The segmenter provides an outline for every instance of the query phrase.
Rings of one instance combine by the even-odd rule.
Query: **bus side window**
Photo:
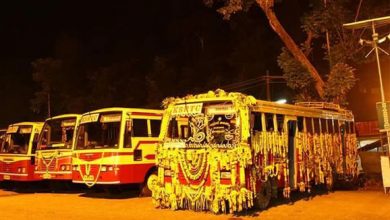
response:
[[[306,131],[309,133],[313,133],[313,129],[312,118],[306,118],[305,122],[306,126]]]
[[[148,137],[148,131],[147,120],[145,119],[133,119],[132,134],[133,137]]]
[[[355,125],[353,121],[351,121],[350,124],[351,127],[350,130],[353,135],[355,132]]]
[[[124,141],[124,148],[130,148],[132,147],[131,142],[131,131],[132,125],[131,127],[131,122],[130,120],[126,120]]]
[[[350,122],[346,121],[345,121],[344,125],[345,131],[345,133],[349,134],[350,132]]]
[[[262,125],[262,113],[258,112],[252,112],[253,128],[252,126],[253,130],[253,131],[258,132],[262,131],[263,130]]]
[[[324,119],[320,119],[320,123],[321,133],[328,133],[329,131],[326,120]]]
[[[297,117],[297,120],[298,132],[303,132],[304,130],[304,118],[302,116],[298,116],[300,117]]]
[[[329,133],[333,134],[334,133],[334,129],[332,124],[332,120],[331,119],[327,119],[326,121],[328,130]]]
[[[266,131],[274,131],[275,129],[274,130],[274,125],[273,114],[267,113],[265,114],[266,122]]]
[[[151,136],[154,137],[158,137],[160,133],[161,121],[162,120],[150,120],[151,132]]]
[[[339,124],[338,120],[333,120],[334,124],[335,133],[338,134],[340,130],[339,128]]]
[[[319,134],[320,134],[320,123],[319,125],[320,121],[319,123],[319,118],[313,118],[314,133]]]
[[[283,132],[284,130],[284,125],[283,127],[284,123],[284,115],[277,114],[276,116],[277,122],[278,133],[279,132]]]

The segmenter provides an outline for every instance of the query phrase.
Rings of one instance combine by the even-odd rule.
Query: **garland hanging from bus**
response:
[[[38,140],[38,144],[36,152],[36,157],[35,178],[45,180],[43,179],[51,180],[72,181],[72,148],[75,130],[81,116],[77,114],[65,114],[46,119],[44,126]]]

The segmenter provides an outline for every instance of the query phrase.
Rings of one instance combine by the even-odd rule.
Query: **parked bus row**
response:
[[[10,125],[3,136],[0,151],[0,180],[7,181],[21,181],[28,182],[45,180],[66,181],[85,184],[90,187],[97,184],[113,185],[135,183],[146,185],[149,176],[156,173],[155,160],[155,151],[161,124],[162,111],[158,110],[123,108],[107,108],[86,113],[82,115],[72,114],[61,115],[47,119],[44,123],[40,122],[23,122]]]
[[[144,190],[152,192],[152,199],[156,207],[178,209],[209,210],[215,212],[233,212],[254,207],[265,209],[272,199],[280,194],[289,199],[291,191],[310,191],[313,185],[323,184],[331,189],[335,181],[351,181],[357,177],[357,148],[353,113],[334,104],[314,102],[300,103],[293,105],[257,100],[253,97],[238,93],[226,93],[222,89],[203,94],[191,95],[181,98],[168,98],[163,101],[164,111],[158,110],[122,108],[110,108],[98,110],[79,115],[74,114],[62,115],[47,119],[45,123],[33,122],[26,122],[10,125],[3,136],[0,151],[0,180],[11,181],[70,180],[74,183],[83,183],[90,187],[97,184],[110,186],[115,185],[137,183],[142,185]]]

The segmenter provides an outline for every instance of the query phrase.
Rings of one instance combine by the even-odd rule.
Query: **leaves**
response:
[[[347,64],[343,63],[338,63],[334,65],[328,77],[325,87],[325,96],[327,100],[341,105],[347,105],[346,96],[355,84],[356,80],[354,73],[355,69]]]
[[[283,75],[286,79],[288,86],[293,89],[296,93],[296,101],[309,101],[313,99],[313,92],[314,80],[309,73],[306,68],[299,63],[291,54],[286,48],[282,48],[282,53],[278,57],[278,64],[284,73]]]

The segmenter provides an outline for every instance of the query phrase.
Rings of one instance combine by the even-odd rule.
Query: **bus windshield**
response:
[[[102,114],[96,113],[92,114],[86,115],[81,118],[81,123],[78,129],[77,134],[76,145],[75,150],[91,149],[114,148],[118,148],[119,144],[120,131],[121,123],[121,113],[108,113]]]
[[[228,147],[235,147],[239,141],[240,136],[239,134],[237,113],[234,109],[231,103],[194,103],[190,104],[181,104],[174,107],[168,126],[168,130],[165,141],[168,142],[181,142],[186,147],[192,148],[213,147],[221,148]]]
[[[72,145],[74,129],[76,125],[76,118],[66,118],[50,120],[45,123],[43,130],[38,143],[38,150],[64,149],[71,149]]]
[[[33,130],[32,126],[12,126],[7,133],[4,141],[1,147],[1,153],[20,154],[27,154],[28,152],[28,148],[32,131]]]

